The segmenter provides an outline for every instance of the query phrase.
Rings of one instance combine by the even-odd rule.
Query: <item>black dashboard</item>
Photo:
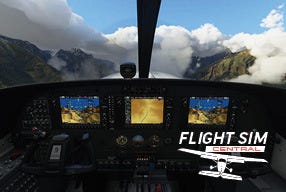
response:
[[[1,100],[1,135],[12,131],[12,138],[16,148],[31,148],[31,141],[37,140],[33,153],[26,161],[30,163],[27,170],[33,173],[38,171],[37,166],[43,168],[47,174],[60,167],[71,167],[77,165],[78,170],[72,169],[68,174],[79,173],[85,170],[107,171],[132,170],[141,165],[165,169],[172,171],[197,171],[199,166],[204,163],[198,157],[178,151],[181,147],[204,151],[205,145],[197,143],[190,146],[188,142],[179,143],[181,132],[192,132],[196,134],[203,132],[236,132],[269,132],[264,153],[246,153],[242,155],[258,157],[270,160],[274,141],[275,143],[274,132],[280,132],[283,136],[283,131],[278,125],[285,119],[286,95],[286,90],[261,86],[222,82],[204,82],[185,80],[142,79],[104,80],[58,83],[25,86],[6,89],[0,92]],[[59,162],[62,156],[56,154],[55,150],[67,155],[65,159]],[[235,139],[231,142],[235,145]]]

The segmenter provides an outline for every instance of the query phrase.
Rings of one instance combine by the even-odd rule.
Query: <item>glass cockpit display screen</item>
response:
[[[100,109],[99,98],[95,96],[89,97],[91,96],[85,97],[71,97],[62,96],[60,99],[61,115],[62,123],[67,124],[100,124]]]
[[[163,122],[164,112],[163,114],[164,106],[164,101],[163,97],[125,97],[125,106],[126,124],[162,124]]]
[[[199,124],[218,125],[225,125],[227,121],[227,117],[229,102],[229,98],[227,97],[191,97],[189,101],[189,109],[188,122],[191,124]]]

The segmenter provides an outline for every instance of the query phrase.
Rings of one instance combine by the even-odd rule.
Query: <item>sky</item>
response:
[[[199,64],[189,70],[192,57],[207,57],[229,50],[234,53],[247,49],[256,59],[254,64],[248,68],[248,73],[235,78],[229,81],[261,84],[262,83],[286,83],[286,36],[284,20],[286,1],[280,0],[162,0],[158,23],[155,35],[151,61],[151,72],[163,72],[181,78],[186,71],[193,73],[200,68]],[[60,49],[69,50],[73,48],[79,48],[97,58],[112,61],[118,72],[120,64],[127,62],[138,63],[138,36],[137,29],[136,0],[10,0],[0,0],[0,34],[6,36],[31,42],[40,48],[50,50],[55,53]],[[83,61],[77,76],[64,71],[67,63],[54,55],[47,63],[66,75],[66,80],[75,80],[69,78],[86,79],[92,77],[98,72],[98,68],[91,62]]]
[[[96,96],[96,98],[92,98],[92,97],[90,98],[60,98],[60,101],[61,107],[67,107],[68,109],[69,105],[71,105],[70,108],[73,109],[78,110],[82,110],[84,109],[88,106],[92,105],[92,107],[95,107],[99,106],[99,100]]]
[[[190,100],[189,107],[197,109],[198,105],[199,106],[201,107],[198,109],[205,110],[211,110],[218,107],[223,107],[221,108],[227,107],[229,103],[229,99],[223,98],[215,98],[217,99],[211,98],[190,98]]]
[[[231,35],[241,32],[254,33],[259,33],[265,30],[259,26],[262,17],[263,18],[274,8],[285,3],[286,3],[286,0],[221,0],[217,1],[213,0],[162,0],[158,22],[158,26],[165,24],[166,25],[179,25],[184,27],[189,30],[195,29],[206,23],[212,23],[221,30],[224,34]],[[120,27],[132,26],[136,26],[137,20],[136,9],[136,0],[68,0],[68,3],[74,12],[80,15],[84,18],[86,23],[92,26],[99,31],[106,33],[112,33]]]

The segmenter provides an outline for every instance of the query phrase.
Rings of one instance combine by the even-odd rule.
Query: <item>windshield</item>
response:
[[[75,0],[0,0],[0,88],[19,85],[36,83],[120,77],[118,73],[120,64],[127,62],[138,63],[137,9],[136,0],[87,0],[83,1]],[[218,1],[208,0],[182,0],[178,1],[168,0],[162,0],[154,41],[151,62],[151,78],[180,78],[211,81],[229,81],[260,84],[265,84],[285,87],[286,77],[286,33],[284,29],[284,0],[274,0],[262,2],[258,0],[222,0]]]

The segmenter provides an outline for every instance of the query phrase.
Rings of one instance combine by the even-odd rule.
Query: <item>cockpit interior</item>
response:
[[[155,28],[161,1],[157,0],[150,1],[138,0],[139,68],[139,78],[133,78],[136,72],[136,66],[129,63],[122,65],[121,74],[124,79],[107,79],[38,84],[12,87],[0,90],[0,192],[83,192],[102,191],[135,192],[179,192],[200,191],[205,192],[228,191],[269,191],[285,191],[286,169],[284,163],[286,156],[285,140],[286,136],[285,127],[286,89],[260,85],[225,82],[211,82],[180,79],[164,79],[148,78]],[[231,163],[232,173],[242,177],[242,181],[199,175],[199,170],[207,170],[216,165],[212,160],[200,158],[200,156],[179,151],[180,147],[204,152],[207,146],[244,146],[245,151],[225,151],[224,154],[263,159],[269,163],[246,162],[242,163]],[[246,146],[259,147],[263,146],[263,152],[254,153],[252,148]],[[241,132],[244,137],[244,143],[239,143]],[[216,159],[220,162],[227,163],[228,159]],[[226,133],[232,133],[231,137],[226,137]],[[261,135],[267,133],[266,138]]]

